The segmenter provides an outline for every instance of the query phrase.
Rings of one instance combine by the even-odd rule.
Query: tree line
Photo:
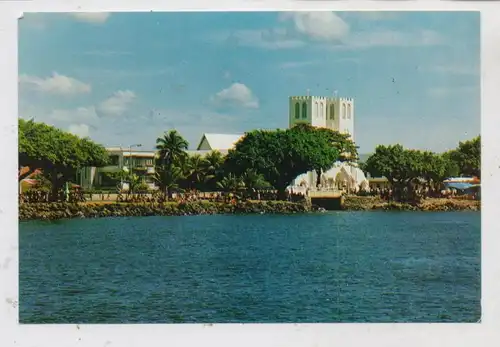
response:
[[[414,194],[416,189],[424,187],[436,195],[443,187],[443,181],[448,178],[459,176],[468,176],[481,177],[481,146],[480,135],[471,140],[460,142],[457,148],[443,153],[438,153],[404,148],[400,144],[387,146],[381,145],[377,146],[374,153],[360,166],[364,172],[377,177],[386,177],[393,191],[393,197],[397,200],[411,200],[415,198]]]
[[[199,155],[188,156],[186,152],[188,145],[187,141],[175,130],[165,133],[163,137],[157,139],[158,160],[157,171],[157,180],[161,190],[170,196],[172,192],[180,189],[191,188],[211,191],[220,190],[235,192],[243,190],[251,191],[261,188],[272,188],[277,190],[279,199],[284,199],[286,195],[286,189],[297,176],[313,170],[320,173],[331,168],[333,163],[337,161],[355,161],[357,157],[357,148],[348,135],[327,129],[313,127],[305,124],[301,124],[290,129],[282,130],[256,130],[246,133],[224,157],[220,152],[213,151],[203,157]]]
[[[285,199],[286,189],[296,177],[310,171],[316,171],[319,185],[320,174],[330,169],[335,162],[358,162],[358,148],[348,135],[325,128],[316,128],[306,124],[299,124],[290,129],[264,130],[254,130],[245,134],[226,155],[213,151],[205,155],[187,155],[188,143],[176,130],[167,131],[156,140],[155,180],[160,192],[170,199],[173,193],[189,190],[238,192],[269,188],[277,190],[279,199]],[[100,167],[111,164],[105,148],[87,138],[83,139],[48,125],[19,119],[19,181],[39,168],[51,185],[51,198],[56,201],[65,183],[74,181],[78,170],[90,166]],[[406,149],[400,145],[378,146],[365,163],[359,163],[362,170],[374,176],[385,176],[396,193],[413,189],[417,182],[424,182],[436,189],[446,177],[460,175],[474,175],[480,177],[480,136],[472,140],[461,142],[455,150],[440,154],[431,152]],[[146,189],[139,176],[131,171],[117,173],[113,178],[129,182],[130,191]]]

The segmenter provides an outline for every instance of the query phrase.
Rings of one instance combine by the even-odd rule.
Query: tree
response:
[[[158,167],[154,176],[154,180],[158,183],[160,191],[164,192],[164,193],[170,200],[172,197],[172,193],[175,191],[181,191],[181,189],[178,182],[184,177],[181,168],[176,166],[173,166],[168,169],[164,166],[160,166],[162,167]]]
[[[187,158],[184,165],[184,175],[186,179],[187,186],[190,188],[202,189],[203,185],[206,181],[206,167],[207,169],[206,159],[198,154],[192,156]]]
[[[479,135],[473,139],[468,141],[460,142],[457,148],[449,153],[451,159],[455,161],[459,168],[460,174],[471,176],[469,175],[480,177],[481,175],[481,140]]]
[[[218,151],[214,150],[205,155],[204,159],[205,159],[203,163],[205,167],[204,168],[206,174],[205,179],[206,188],[209,190],[217,188],[216,182],[220,179],[222,179],[223,171],[223,167],[225,160],[224,156]]]
[[[188,147],[188,143],[176,130],[172,130],[164,133],[163,137],[157,138],[156,143],[157,143],[156,148],[158,152],[158,159],[156,163],[156,169],[155,180],[159,183],[161,191],[163,191],[168,198],[171,199],[173,190],[178,190],[179,186],[178,182],[185,177],[184,176],[181,167],[182,162],[188,159],[186,151]]]
[[[226,170],[240,176],[248,169],[252,169],[263,176],[265,180],[278,190],[278,197],[283,200],[286,196],[286,189],[297,176],[312,170],[325,170],[331,168],[340,156],[339,150],[329,141],[330,137],[323,135],[327,132],[311,127],[301,126],[290,129],[270,131],[264,130],[256,130],[248,133],[236,144],[235,148],[229,151],[226,161]]]
[[[263,176],[255,171],[254,169],[248,169],[241,175],[241,180],[245,188],[249,191],[255,190],[261,188],[266,187],[266,188],[270,186],[268,182],[266,182]]]
[[[19,119],[19,163],[20,167],[29,167],[29,170],[22,175],[19,175],[19,180],[21,180],[32,172],[37,169],[41,170],[45,176],[51,181],[52,187],[51,200],[57,199],[59,191],[65,183],[74,177],[78,169],[90,166],[105,166],[108,162],[108,155],[104,147],[93,142],[87,138],[83,139],[46,124],[34,122],[33,120],[27,121]]]
[[[338,161],[343,162],[354,162],[358,159],[357,147],[351,139],[349,134],[345,134],[326,128],[317,128],[305,123],[299,123],[292,128],[292,131],[297,131],[303,136],[310,136],[311,138],[306,142],[309,146],[306,151],[311,155],[310,159],[313,163],[313,166],[316,173],[316,186],[320,185],[322,172],[327,171],[333,167],[334,163]]]
[[[400,144],[386,146],[380,145],[376,147],[375,153],[368,158],[365,165],[365,169],[373,176],[385,176],[393,188],[394,197],[397,199],[406,198],[406,196],[402,196],[403,189],[412,190],[411,183],[421,177],[424,169],[423,163],[424,155],[421,151],[404,149]]]
[[[228,176],[224,177],[221,181],[217,182],[217,186],[226,192],[230,192],[235,193],[240,191],[244,188],[244,184],[240,177],[239,177],[232,173],[229,173]]]
[[[166,165],[166,167],[170,167],[175,164],[178,164],[180,160],[186,157],[188,153],[184,152],[188,149],[188,143],[176,130],[172,130],[164,133],[163,137],[157,138],[156,143],[156,149],[157,149],[161,165]]]

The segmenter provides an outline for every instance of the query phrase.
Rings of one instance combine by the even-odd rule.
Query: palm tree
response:
[[[268,186],[268,184],[264,179],[261,174],[259,174],[254,170],[249,169],[244,172],[241,178],[244,185],[247,190],[251,190],[261,188],[265,186]]]
[[[216,189],[216,184],[217,179],[221,176],[222,171],[222,167],[224,163],[225,159],[223,155],[218,151],[214,150],[207,154],[204,159],[205,159],[204,163],[205,167],[205,174],[206,172],[205,181],[210,189]]]
[[[206,168],[207,166],[204,158],[201,155],[197,154],[192,156],[186,161],[185,170],[185,175],[188,181],[188,184],[190,188],[194,187],[199,188],[206,180],[207,173]]]
[[[226,177],[224,177],[221,181],[217,182],[217,186],[223,190],[223,191],[236,193],[244,188],[244,184],[240,177],[238,177],[231,173]]]
[[[188,142],[175,130],[171,130],[164,133],[163,137],[157,138],[156,143],[156,148],[159,155],[160,163],[166,166],[166,167],[170,167],[174,164],[178,163],[181,159],[187,156],[186,150],[188,149]]]
[[[184,176],[181,168],[176,166],[172,166],[168,168],[164,166],[157,168],[156,172],[154,176],[154,180],[158,183],[161,191],[164,192],[169,200],[173,197],[172,196],[173,191],[181,191],[180,187],[178,183]]]
[[[219,151],[215,150],[207,153],[204,159],[205,159],[207,167],[207,171],[215,172],[219,170],[222,166],[224,162],[224,157]]]
[[[169,132],[165,132],[163,136],[156,139],[156,150],[157,148],[159,158],[157,168],[157,172],[155,179],[159,184],[162,191],[166,194],[170,200],[172,196],[172,191],[179,188],[178,183],[183,177],[183,173],[178,165],[187,157],[186,151],[188,147],[188,142],[175,130],[170,130]]]

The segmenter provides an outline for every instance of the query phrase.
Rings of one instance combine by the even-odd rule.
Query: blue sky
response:
[[[19,22],[19,115],[24,118],[33,118],[92,139],[107,146],[126,146],[140,142],[145,149],[153,148],[156,138],[174,127],[195,147],[204,132],[237,133],[257,128],[284,128],[288,126],[288,96],[305,95],[309,88],[312,95],[329,96],[336,90],[338,95],[355,98],[355,135],[361,153],[371,153],[377,144],[400,143],[407,147],[441,151],[456,147],[458,142],[478,135],[480,131],[480,20],[478,12],[319,12],[171,13],[26,14]]]

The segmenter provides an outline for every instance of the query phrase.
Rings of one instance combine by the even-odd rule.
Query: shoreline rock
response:
[[[436,212],[455,211],[481,211],[481,202],[476,200],[443,199],[435,198],[424,199],[421,203],[414,204],[398,202],[388,202],[378,197],[349,196],[344,198],[343,210],[354,211],[382,210],[387,211],[432,211]]]
[[[291,214],[312,212],[322,210],[307,203],[298,203],[283,201],[247,201],[234,204],[204,201],[184,203],[170,202],[161,204],[155,203],[29,203],[19,205],[19,221],[34,220],[51,220],[81,218],[119,217],[152,216],[171,216],[221,214]],[[481,211],[480,201],[441,199],[428,199],[419,204],[413,204],[394,202],[388,202],[376,197],[364,197],[354,196],[345,198],[342,210],[347,211],[368,211],[372,210],[387,211]]]
[[[173,216],[219,214],[292,214],[309,212],[313,210],[311,206],[303,203],[297,203],[282,201],[253,201],[239,202],[235,204],[202,201],[198,202],[181,203],[171,202],[161,204],[155,203],[45,203],[20,204],[19,208],[19,221],[34,220],[51,220],[81,218],[118,217],[151,216]]]

